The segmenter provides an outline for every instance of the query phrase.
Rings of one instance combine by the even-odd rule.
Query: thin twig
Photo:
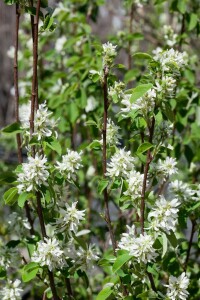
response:
[[[35,108],[37,109],[38,90],[38,85],[37,87],[38,79],[38,75],[37,71],[38,65],[38,29],[39,17],[41,2],[41,0],[38,0],[36,10],[36,15],[34,18],[34,24],[33,28],[34,28],[33,50],[33,72],[32,85],[31,106],[30,128],[30,135],[31,137],[34,132],[34,126]],[[37,211],[39,219],[42,235],[44,242],[47,237],[44,219],[42,210],[41,197],[41,196],[40,192],[36,192],[37,204]],[[56,289],[55,284],[53,272],[52,273],[49,269],[48,272],[50,284],[50,285],[54,300],[59,300]],[[32,148],[32,152],[33,158],[35,155],[35,150],[33,146]]]
[[[107,147],[106,143],[107,135],[107,122],[108,102],[108,89],[107,85],[108,69],[106,66],[103,71],[104,71],[103,87],[104,103],[104,108],[103,127],[103,163],[103,177],[106,178],[107,166]],[[109,205],[108,194],[107,186],[104,190],[104,198],[105,212],[105,216],[109,231],[113,249],[114,255],[116,252],[116,243],[114,235],[110,217]]]
[[[16,13],[15,40],[15,45],[14,64],[14,79],[15,99],[15,118],[16,122],[19,122],[20,121],[19,116],[19,96],[18,77],[18,58],[19,38],[19,31],[20,13],[20,9],[18,4],[16,4]],[[22,164],[23,162],[22,150],[21,145],[22,144],[20,132],[16,134],[17,146],[18,160],[19,164]],[[33,235],[34,233],[33,221],[31,215],[30,208],[27,202],[26,201],[25,206],[26,216],[29,222],[30,226],[30,234]]]
[[[68,293],[69,299],[73,299],[73,292],[71,286],[70,279],[69,278],[65,278],[65,282]]]
[[[192,224],[191,232],[190,237],[188,248],[185,262],[184,266],[184,270],[186,271],[189,259],[192,246],[193,239],[196,228],[196,220],[191,220]]]
[[[147,183],[147,179],[149,168],[149,166],[153,158],[152,157],[151,152],[149,149],[147,152],[146,163],[144,169],[144,175],[142,188],[141,201],[140,213],[141,213],[140,219],[141,227],[141,231],[143,235],[144,233],[144,224],[145,206],[145,196]],[[153,136],[155,123],[155,119],[153,116],[151,124],[149,128],[149,142],[152,143]]]

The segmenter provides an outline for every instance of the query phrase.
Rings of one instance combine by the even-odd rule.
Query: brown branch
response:
[[[20,13],[20,9],[18,4],[16,4],[16,13],[15,40],[15,44],[14,63],[14,80],[15,100],[15,118],[16,122],[19,122],[20,121],[19,116],[19,96],[18,77],[18,58],[19,38],[19,31]],[[23,162],[22,150],[21,145],[22,144],[20,132],[16,134],[17,146],[18,160],[19,164],[22,164]],[[26,201],[25,206],[26,216],[28,220],[31,227],[30,230],[30,234],[33,235],[34,233],[33,221],[31,215],[30,208],[27,202]]]
[[[134,4],[132,4],[130,14],[129,32],[130,36],[133,32],[133,24],[134,8]],[[131,70],[132,64],[131,48],[132,42],[133,41],[129,40],[128,45],[128,69]]]
[[[144,234],[144,224],[145,206],[145,197],[147,182],[148,173],[150,164],[152,160],[152,157],[151,152],[149,149],[147,152],[146,163],[144,169],[144,175],[142,188],[141,201],[140,213],[141,213],[140,219],[141,229],[142,234]],[[153,116],[151,124],[149,128],[149,142],[152,143],[153,136],[155,123],[155,119]]]
[[[196,220],[191,220],[192,224],[191,232],[190,237],[189,244],[188,248],[185,262],[184,266],[184,270],[186,271],[189,259],[192,246],[193,239],[196,228]]]
[[[102,161],[103,167],[103,177],[106,178],[107,166],[107,147],[106,143],[107,135],[107,125],[108,105],[108,89],[107,84],[108,72],[109,72],[107,67],[105,67],[103,71],[104,72],[103,85],[104,105],[103,127],[103,163]],[[116,254],[116,243],[114,235],[110,217],[109,204],[108,193],[107,186],[104,190],[104,197],[105,213],[105,217],[108,227],[112,244],[114,254]]]
[[[70,279],[69,278],[65,278],[65,282],[68,293],[69,299],[73,299],[73,292],[71,286]]]

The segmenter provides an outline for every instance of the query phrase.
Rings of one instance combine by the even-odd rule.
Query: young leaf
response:
[[[24,192],[23,193],[19,195],[18,202],[19,207],[23,208],[25,203],[28,198],[30,198],[31,194],[32,193],[28,193]]]
[[[22,131],[22,129],[20,127],[20,123],[16,122],[14,123],[13,123],[5,127],[1,130],[3,133],[18,133]]]
[[[178,243],[177,244],[177,239],[174,233],[174,232],[171,231],[170,234],[166,234],[167,237],[171,245],[175,248],[176,248]]]
[[[162,243],[163,247],[162,258],[164,257],[167,251],[167,238],[165,233],[163,233],[162,236]]]
[[[138,98],[142,97],[147,91],[153,87],[153,85],[151,84],[144,84],[140,85],[133,89],[133,92],[131,96],[130,101],[131,103],[135,102]]]
[[[5,192],[3,198],[5,202],[5,204],[10,205],[10,206],[14,204],[17,200],[18,196],[18,191],[16,187],[13,187],[11,188]]]
[[[108,298],[112,293],[112,288],[110,287],[105,287],[105,288],[101,290],[99,294],[97,296],[96,300],[104,300]]]
[[[144,59],[142,60],[146,59],[151,60],[153,59],[151,55],[147,54],[148,53],[136,52],[138,53],[134,53],[133,56],[134,57],[140,59]]]
[[[189,31],[193,30],[196,26],[198,21],[198,15],[193,13],[190,14],[190,19],[188,29]]]
[[[39,269],[39,265],[38,264],[34,262],[30,262],[29,264],[25,265],[22,271],[22,278],[23,282],[28,282],[34,278],[35,278]]]
[[[113,266],[113,271],[114,273],[120,269],[124,264],[130,260],[133,256],[132,256],[127,253],[128,254],[125,254],[118,256]]]
[[[105,179],[103,179],[99,182],[98,187],[98,193],[101,194],[102,194],[102,193],[108,185],[109,184],[109,180]]]
[[[150,149],[153,147],[154,147],[151,143],[147,142],[144,143],[138,147],[137,152],[137,154],[141,154]]]
[[[60,155],[62,154],[62,150],[61,146],[59,142],[56,138],[53,138],[46,143],[47,147],[48,147],[53,150],[55,151]]]

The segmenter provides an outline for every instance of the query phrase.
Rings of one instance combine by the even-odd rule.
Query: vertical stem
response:
[[[146,163],[144,169],[144,174],[142,190],[141,201],[141,206],[140,210],[141,218],[140,216],[141,231],[144,236],[144,229],[145,211],[145,197],[147,182],[148,173],[150,164],[152,160],[151,152],[149,149],[147,152]],[[149,142],[152,143],[154,130],[155,124],[155,119],[153,116],[151,123],[151,124],[149,127]],[[157,292],[157,291],[153,277],[153,276],[151,273],[147,272],[148,277],[153,291]]]
[[[140,219],[141,229],[142,234],[144,234],[144,224],[145,206],[145,197],[147,181],[148,172],[149,170],[149,166],[152,160],[151,152],[149,149],[147,152],[146,163],[144,169],[144,175],[142,188],[141,201],[141,205],[140,209],[141,217]],[[151,124],[149,128],[149,142],[152,143],[153,136],[155,123],[155,119],[153,116]]]
[[[132,4],[131,8],[130,17],[129,30],[129,34],[131,35],[133,31],[133,24],[134,8],[134,4]],[[131,43],[132,45],[131,39],[128,43],[128,69],[131,70],[132,64],[131,49]]]
[[[186,271],[189,259],[192,246],[193,239],[196,227],[196,220],[191,220],[192,224],[191,232],[190,237],[188,248],[186,258],[184,267],[185,271]]]
[[[16,24],[15,31],[16,29],[15,36],[15,44],[14,63],[14,79],[15,99],[15,116],[16,122],[19,122],[19,96],[18,77],[18,57],[19,37],[19,31],[20,11],[19,6],[20,5],[16,4]],[[21,137],[20,133],[17,133],[16,135],[18,154],[18,162],[21,164],[23,161],[22,150],[21,146],[22,140],[21,142]],[[27,202],[25,204],[25,209],[27,218],[31,227],[30,229],[30,233],[31,235],[34,234],[33,222],[30,211],[30,208]]]
[[[106,178],[107,166],[107,147],[106,143],[107,133],[107,129],[108,101],[108,90],[107,85],[108,69],[106,66],[103,71],[104,73],[103,85],[104,105],[103,127],[103,173],[103,177]],[[107,186],[104,190],[104,194],[105,214],[106,220],[108,227],[109,231],[113,249],[114,255],[116,252],[116,243],[112,227],[110,216],[109,207],[108,193]]]
[[[69,299],[73,299],[73,294],[71,286],[70,279],[69,278],[65,278],[66,287],[68,292]]]
[[[38,31],[39,15],[41,3],[41,0],[38,0],[36,10],[36,15],[34,18],[33,31],[34,35],[33,42],[33,72],[32,85],[31,106],[30,128],[30,135],[31,137],[34,132],[34,121],[35,107],[37,108],[38,104],[36,102],[38,98],[38,77],[37,73],[38,61]],[[41,199],[41,195],[40,192],[36,192],[37,204],[37,211],[39,219],[42,235],[44,241],[46,237],[47,238],[44,220],[42,209]],[[48,270],[50,285],[54,300],[59,300],[56,289],[55,285],[54,276],[52,272]],[[34,147],[33,150],[33,157],[35,154]]]

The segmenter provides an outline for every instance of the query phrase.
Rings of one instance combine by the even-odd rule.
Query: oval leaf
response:
[[[119,270],[124,264],[130,260],[133,256],[128,254],[124,254],[118,257],[117,258],[113,266],[113,272],[115,272]]]
[[[132,103],[134,102],[141,97],[149,90],[154,86],[151,84],[143,84],[141,85],[140,85],[133,89],[133,92],[131,96],[130,101]]]
[[[11,188],[7,191],[5,192],[3,197],[5,202],[5,204],[9,205],[13,205],[17,200],[18,196],[18,191],[16,187],[13,187]]]

